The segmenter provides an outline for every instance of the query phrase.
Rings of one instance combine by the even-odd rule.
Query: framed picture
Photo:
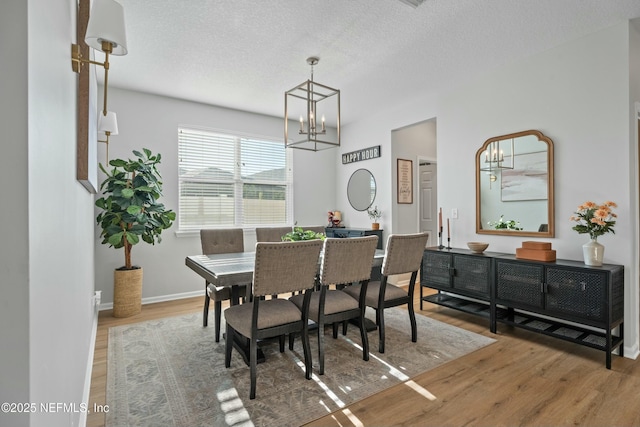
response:
[[[98,116],[97,105],[97,80],[95,66],[84,63],[78,76],[78,106],[76,164],[76,178],[91,193],[96,193],[98,188],[97,177],[97,120]],[[80,0],[78,7],[77,39],[83,57],[93,59],[92,53],[84,41],[84,36],[88,24],[90,3],[88,0]]]
[[[397,204],[413,204],[413,172],[412,161],[404,159],[397,159]]]
[[[514,158],[514,169],[503,169],[501,173],[501,198],[503,202],[514,201],[541,200],[548,199],[547,188],[548,190],[547,151],[536,152],[520,154],[516,154]],[[511,161],[505,155],[505,163],[507,164]]]

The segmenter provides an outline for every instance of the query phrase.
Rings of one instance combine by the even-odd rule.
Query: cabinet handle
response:
[[[583,292],[586,291],[586,284],[585,282],[581,282],[581,289]]]
[[[540,292],[543,293],[547,293],[548,291],[547,283],[545,282],[541,282]]]

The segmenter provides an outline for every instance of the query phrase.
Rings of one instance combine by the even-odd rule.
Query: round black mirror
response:
[[[373,204],[376,194],[376,182],[371,172],[365,169],[357,169],[351,176],[348,183],[347,194],[349,202],[354,209],[358,211],[365,211]]]

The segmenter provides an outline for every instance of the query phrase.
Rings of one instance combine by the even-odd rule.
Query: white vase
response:
[[[597,239],[591,239],[590,241],[582,246],[583,248],[584,263],[589,266],[601,266],[603,262],[604,249],[605,249],[603,245],[597,242]]]

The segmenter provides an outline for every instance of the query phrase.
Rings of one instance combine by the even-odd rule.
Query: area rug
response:
[[[418,343],[411,343],[407,310],[395,308],[385,311],[386,331],[386,346],[384,355],[379,353],[377,332],[369,333],[371,356],[369,362],[363,361],[358,327],[350,326],[347,335],[333,340],[330,329],[325,330],[325,375],[318,376],[317,343],[315,331],[311,339],[314,362],[313,380],[304,379],[304,360],[300,338],[293,350],[280,353],[277,342],[261,343],[267,361],[257,366],[257,399],[249,400],[249,368],[234,349],[230,369],[224,368],[224,340],[215,344],[213,327],[203,328],[199,313],[110,328],[108,347],[107,403],[110,409],[106,417],[106,426],[299,426],[394,385],[404,382],[421,373],[490,344],[495,340],[417,314]],[[373,312],[368,312],[368,317],[373,319]]]

